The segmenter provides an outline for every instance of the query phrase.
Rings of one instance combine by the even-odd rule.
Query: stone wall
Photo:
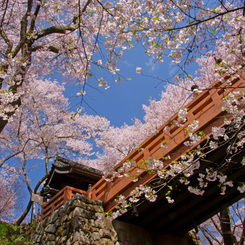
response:
[[[113,223],[106,219],[98,219],[98,215],[102,215],[104,210],[101,201],[93,201],[77,193],[71,200],[63,205],[50,216],[46,218],[38,224],[34,237],[33,242],[34,245],[94,245],[177,245],[192,245],[199,244],[188,236],[180,237],[167,234],[154,234],[151,230],[147,230],[141,227],[116,220],[113,221]]]
[[[57,210],[50,216],[46,218],[38,224],[34,238],[33,244],[38,245],[54,245],[58,244],[77,245],[81,244],[102,245],[120,245],[117,241],[117,234],[114,229],[111,222],[105,219],[99,221],[96,215],[104,213],[103,212],[102,202],[90,200],[80,194],[76,194],[70,201],[66,203]]]

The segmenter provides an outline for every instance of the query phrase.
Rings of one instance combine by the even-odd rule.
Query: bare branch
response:
[[[6,4],[2,18],[0,25],[1,28],[3,24],[3,23],[6,13],[8,6],[8,1],[10,0],[7,0],[3,2],[2,6],[3,6],[5,2]]]
[[[19,151],[18,151],[5,159],[0,163],[0,167],[2,167],[5,162],[14,157],[23,152],[27,143],[28,143],[29,139],[25,142],[25,143],[21,150]]]
[[[25,183],[30,194],[32,193],[32,190],[29,183],[26,170],[26,162],[27,164],[26,154],[27,153],[23,152],[23,161],[24,161],[22,165],[22,169],[24,177]]]
[[[8,46],[8,47],[5,53],[5,57],[11,52],[13,45],[13,43],[9,40],[7,36],[2,29],[1,27],[0,29],[0,34],[3,39]]]
[[[30,26],[28,33],[33,33],[36,21],[37,16],[39,12],[41,6],[42,0],[40,0],[40,4],[37,4],[36,8],[33,15]]]
[[[182,29],[190,27],[200,25],[198,24],[204,23],[210,20],[215,19],[218,17],[223,16],[229,13],[239,11],[237,10],[242,10],[244,9],[244,5],[243,7],[240,7],[225,11],[225,12],[217,14],[211,17],[201,20],[197,20],[197,21],[187,25],[179,27],[171,28],[169,28],[165,31],[173,31]]]
[[[107,8],[105,8],[105,6],[100,2],[102,1],[97,0],[97,1],[99,4],[103,9],[104,10],[110,15],[113,17],[114,17],[112,13],[111,14]]]

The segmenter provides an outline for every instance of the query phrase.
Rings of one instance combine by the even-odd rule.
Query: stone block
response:
[[[59,219],[61,223],[64,223],[67,219],[68,221],[68,216],[65,212]]]
[[[99,232],[93,232],[91,235],[91,237],[93,240],[94,241],[100,240],[100,236]]]
[[[57,244],[53,241],[49,241],[48,240],[47,245],[55,245]]]
[[[50,217],[50,222],[48,223],[52,224],[55,223],[55,222],[58,218],[58,210],[56,210]]]
[[[49,224],[45,229],[44,231],[48,233],[50,233],[54,234],[56,230],[56,229],[55,225],[51,224]]]
[[[114,245],[114,241],[113,243],[110,239],[104,238],[103,237],[100,241],[100,245]]]
[[[58,210],[58,215],[59,217],[63,215],[65,211],[64,209],[64,205],[62,205]]]
[[[47,238],[48,238],[48,241],[55,241],[56,237],[54,234],[49,234]]]
[[[60,225],[57,229],[56,234],[58,236],[62,236],[64,231],[64,228],[61,226]]]
[[[66,244],[67,237],[65,236],[61,237],[60,237],[57,242],[57,244],[63,245]]]

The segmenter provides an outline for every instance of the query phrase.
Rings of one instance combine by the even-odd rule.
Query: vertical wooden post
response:
[[[149,148],[144,148],[144,159],[147,160],[149,159],[150,155],[150,153]]]
[[[72,191],[70,187],[68,186],[66,186],[64,190],[64,202],[66,202],[70,200],[72,196]]]
[[[106,189],[103,199],[101,200],[105,203],[107,200],[109,192],[112,187],[113,183],[111,182],[107,182],[106,185]]]
[[[92,193],[91,189],[88,189],[87,192],[87,197],[90,199],[92,199]]]

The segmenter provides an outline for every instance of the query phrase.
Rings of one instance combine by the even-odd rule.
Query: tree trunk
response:
[[[230,214],[229,208],[224,208],[220,213],[220,218],[219,216],[221,226],[222,234],[224,242],[224,245],[229,245],[236,244],[235,240],[236,241],[231,229],[231,225]]]
[[[26,208],[19,219],[16,221],[16,225],[20,225],[23,221],[30,210],[31,207],[33,202],[31,201],[31,197],[29,201],[29,202]],[[33,193],[36,193],[39,187],[46,178],[48,178],[49,174],[47,174],[39,181],[34,189]]]
[[[3,118],[0,117],[0,134],[6,125],[8,121],[3,119]]]

